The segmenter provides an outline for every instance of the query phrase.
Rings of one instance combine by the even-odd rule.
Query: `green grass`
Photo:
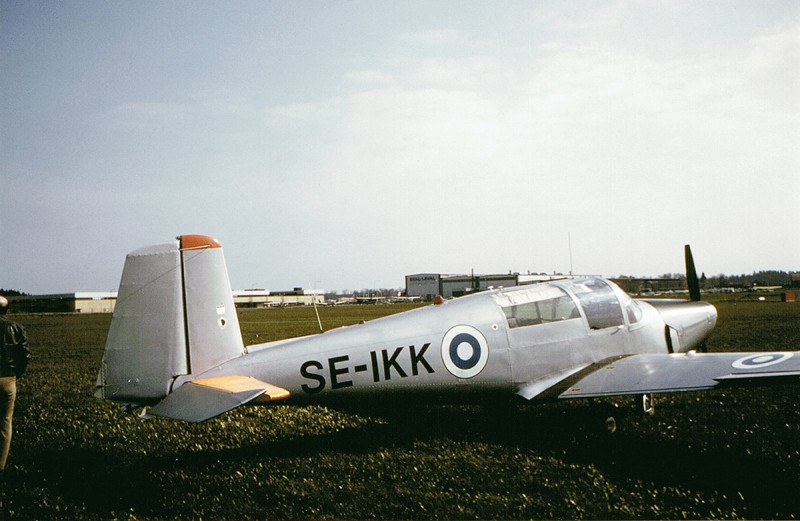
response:
[[[312,407],[243,408],[199,425],[161,419],[143,420],[91,396],[110,319],[108,315],[20,315],[15,318],[27,326],[35,359],[19,385],[15,432],[4,491],[4,510],[9,519],[289,519],[651,518],[792,518],[800,516],[800,419],[797,386],[659,396],[656,417],[631,416],[611,439],[591,427],[598,408],[581,403],[505,408],[412,406],[381,419]],[[800,349],[800,305],[765,302],[718,302],[719,324],[710,342],[710,350]],[[317,332],[317,322],[311,307],[239,311],[246,344]],[[324,326],[332,329],[408,308],[398,305],[319,308]],[[618,404],[632,408],[630,400]]]

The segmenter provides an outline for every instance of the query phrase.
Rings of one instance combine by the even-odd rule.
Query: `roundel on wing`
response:
[[[475,327],[460,325],[452,328],[446,333],[442,341],[441,354],[444,365],[450,373],[459,378],[472,378],[481,372],[486,365],[489,355],[488,343],[483,335]]]
[[[787,360],[793,356],[793,353],[787,352],[774,352],[770,353],[762,353],[743,357],[738,359],[732,363],[732,367],[739,369],[753,369],[765,367],[781,363]]]

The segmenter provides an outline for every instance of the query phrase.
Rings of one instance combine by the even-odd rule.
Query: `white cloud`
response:
[[[787,104],[796,110],[800,109],[800,59],[800,22],[794,21],[776,31],[759,36],[749,41],[740,65],[747,76],[748,82],[747,87],[760,94],[762,106],[770,106],[777,111],[783,111]]]
[[[561,42],[554,40],[537,47],[523,59],[510,52],[443,57],[434,53],[384,57],[382,66],[372,67],[364,78],[393,78],[383,86],[356,83],[342,104],[338,130],[318,161],[319,175],[312,179],[334,205],[351,197],[376,210],[395,196],[409,213],[424,213],[430,209],[457,218],[410,221],[387,209],[370,217],[372,244],[381,244],[379,230],[391,230],[390,238],[422,237],[443,264],[455,263],[464,234],[491,237],[480,255],[491,257],[504,250],[516,267],[526,257],[539,258],[543,264],[532,269],[552,269],[554,260],[540,250],[555,247],[554,241],[539,234],[531,242],[518,244],[496,231],[535,229],[558,238],[571,229],[576,236],[607,237],[610,233],[631,256],[631,267],[647,265],[653,247],[671,241],[680,244],[698,233],[709,243],[740,241],[742,235],[754,240],[761,235],[754,220],[741,223],[735,233],[714,217],[724,208],[754,205],[747,193],[755,178],[789,186],[800,163],[792,147],[798,145],[797,93],[778,101],[769,97],[769,81],[787,85],[785,70],[797,42],[786,30],[711,52],[668,57],[625,45],[622,40]],[[582,239],[593,264],[582,269],[595,272],[623,269],[617,255],[595,239]],[[601,32],[614,29],[614,12],[607,10],[602,19],[569,23],[589,32],[596,24]],[[778,217],[772,209],[759,203],[764,219]],[[362,226],[341,216],[342,228]],[[776,116],[776,107],[790,112]]]
[[[478,55],[456,58],[441,58],[437,57],[414,60],[409,60],[402,76],[404,83],[415,88],[434,87],[450,90],[458,90],[469,89],[479,91],[494,90],[494,96],[500,96],[518,81],[518,72],[501,56]]]

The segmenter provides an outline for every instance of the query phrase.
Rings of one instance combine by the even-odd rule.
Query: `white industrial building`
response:
[[[233,301],[237,307],[252,307],[259,308],[300,305],[324,304],[325,300],[324,295],[325,293],[323,289],[311,289],[295,288],[291,291],[272,292],[265,290],[258,289],[240,290],[233,290]]]

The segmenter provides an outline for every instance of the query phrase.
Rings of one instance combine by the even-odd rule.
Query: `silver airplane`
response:
[[[686,247],[687,278],[690,286],[690,300],[634,300],[611,281],[598,277],[568,279],[487,291],[366,322],[314,335],[244,347],[221,246],[214,238],[200,235],[184,235],[171,242],[134,250],[127,257],[97,383],[97,397],[125,403],[127,408],[145,406],[148,414],[196,422],[205,421],[244,404],[353,404],[377,399],[381,402],[422,400],[426,403],[462,403],[517,400],[538,401],[636,395],[646,413],[652,413],[652,394],[706,390],[722,386],[763,383],[800,377],[800,352],[705,353],[705,341],[716,324],[717,310],[702,300],[690,248]],[[608,430],[617,428],[611,419]]]

